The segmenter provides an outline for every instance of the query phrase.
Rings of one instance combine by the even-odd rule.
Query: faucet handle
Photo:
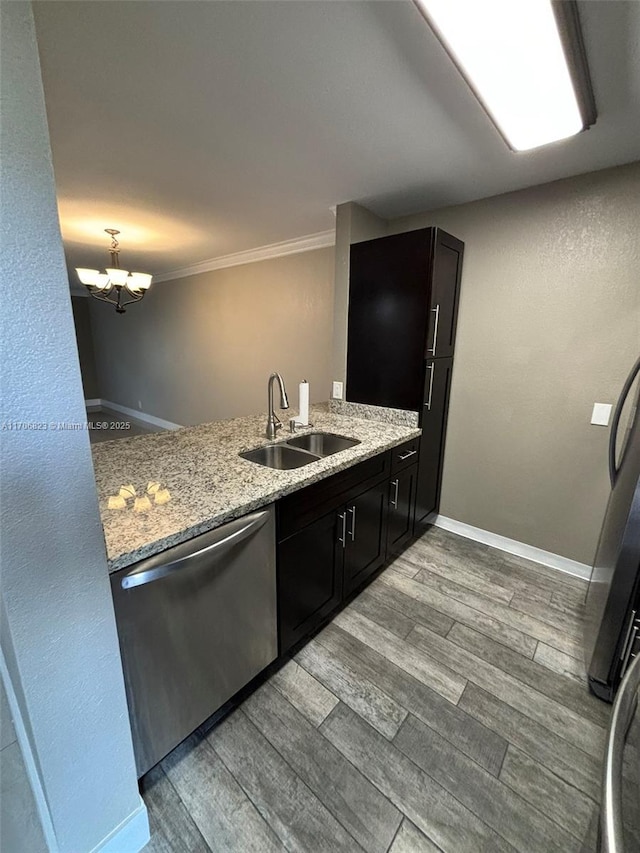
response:
[[[306,424],[302,424],[298,422],[296,418],[291,418],[289,421],[289,429],[291,433],[295,433],[297,428],[306,429],[313,428],[313,424],[310,423]]]

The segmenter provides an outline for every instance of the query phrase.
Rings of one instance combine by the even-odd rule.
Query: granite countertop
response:
[[[314,427],[296,434],[314,430],[336,433],[360,440],[358,445],[297,469],[279,471],[240,458],[238,453],[271,443],[265,437],[266,414],[209,423],[177,430],[97,443],[91,448],[110,572],[123,568],[252,511],[300,488],[315,482],[419,435],[418,427],[394,423],[393,410],[381,410],[381,420],[372,420],[370,411],[357,418],[329,412],[326,406],[313,406],[309,414]],[[158,481],[171,492],[171,501],[142,513],[134,512],[129,501],[126,510],[107,509],[108,496],[117,494],[121,485],[132,484],[142,496],[149,481]],[[285,424],[277,442],[285,441],[290,435]]]

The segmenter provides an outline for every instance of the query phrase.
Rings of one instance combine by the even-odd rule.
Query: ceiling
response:
[[[120,227],[123,266],[162,274],[220,256],[328,230],[335,226],[331,206],[354,199],[386,218],[463,202],[640,159],[640,3],[615,0],[588,0],[579,6],[598,110],[598,123],[586,133],[538,150],[513,154],[505,145],[412,2],[336,2],[332,0],[260,0],[245,2],[130,2],[36,2],[34,6],[63,234],[70,266],[104,266],[107,260],[105,227]]]

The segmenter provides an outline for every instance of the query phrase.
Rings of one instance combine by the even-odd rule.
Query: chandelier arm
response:
[[[120,302],[120,305],[123,307],[127,305],[135,303],[141,300],[145,296],[144,291],[137,295],[131,293],[132,299],[125,301]]]
[[[114,299],[110,298],[108,294],[105,294],[98,290],[89,290],[89,294],[93,297],[101,301],[104,301],[110,304],[117,305],[117,303]]]

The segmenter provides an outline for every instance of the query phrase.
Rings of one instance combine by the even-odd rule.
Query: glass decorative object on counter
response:
[[[117,510],[123,510],[131,507],[134,512],[147,512],[152,509],[152,505],[165,505],[171,500],[171,492],[158,481],[149,481],[145,491],[138,494],[138,490],[131,484],[121,486],[117,495],[108,496],[108,509]]]

